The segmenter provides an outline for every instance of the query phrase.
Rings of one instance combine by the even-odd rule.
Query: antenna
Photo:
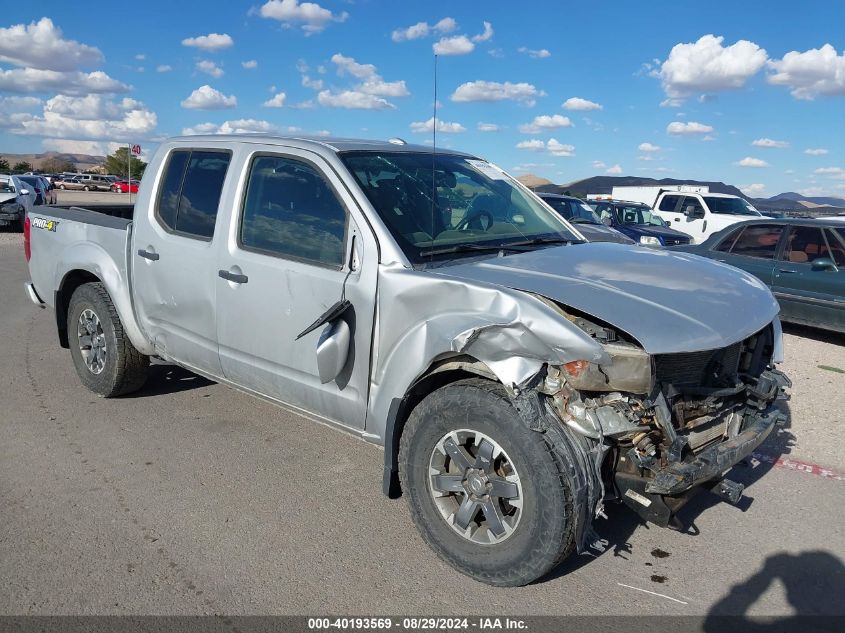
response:
[[[433,91],[434,95],[432,125],[432,154],[431,185],[431,218],[432,244],[434,237],[436,196],[437,192],[436,187],[435,162],[436,150],[437,126],[437,64],[438,56],[435,52],[434,56],[433,81]]]

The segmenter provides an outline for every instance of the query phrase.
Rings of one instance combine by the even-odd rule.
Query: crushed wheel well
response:
[[[468,357],[460,357],[432,365],[410,388],[403,398],[395,398],[391,405],[384,437],[385,457],[383,487],[384,494],[390,498],[399,498],[402,493],[398,475],[398,456],[400,439],[410,413],[429,394],[449,384],[468,378],[480,377],[499,382],[485,364]]]
[[[101,282],[99,278],[89,271],[77,269],[67,273],[55,294],[55,315],[60,346],[63,348],[69,348],[69,342],[67,326],[67,316],[71,297],[77,288],[83,284]]]

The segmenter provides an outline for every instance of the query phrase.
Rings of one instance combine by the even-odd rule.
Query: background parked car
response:
[[[0,226],[10,226],[18,230],[23,230],[24,219],[34,206],[35,194],[31,187],[17,176],[11,175],[0,175]]]
[[[113,183],[111,187],[111,191],[117,193],[129,193],[131,189],[131,193],[137,193],[140,182],[133,179],[131,183],[124,180],[119,180]]]
[[[59,180],[58,188],[61,190],[82,190],[84,186],[82,182],[78,177],[75,176],[71,177],[67,177],[60,181]]]
[[[110,191],[113,182],[109,177],[96,174],[84,174],[78,178],[82,185],[82,189],[86,191]]]
[[[20,180],[26,183],[35,193],[34,205],[51,204],[55,204],[57,200],[57,196],[53,187],[49,180],[45,177],[40,175],[23,175],[19,176]]]
[[[579,231],[590,241],[600,241],[633,244],[634,240],[614,229],[603,224],[597,215],[584,201],[574,197],[556,194],[543,193],[538,196],[565,219],[574,224]]]
[[[600,217],[601,221],[627,236],[642,245],[655,247],[687,244],[691,243],[691,237],[686,233],[670,228],[667,222],[655,214],[650,207],[643,203],[612,200],[589,201],[589,206],[593,208]]]
[[[735,266],[755,275],[770,286],[781,307],[780,319],[792,322],[845,332],[845,223],[834,219],[767,219],[733,225],[714,235],[701,244],[677,248]]]

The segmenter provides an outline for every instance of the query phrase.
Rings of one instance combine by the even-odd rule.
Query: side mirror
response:
[[[818,258],[812,261],[811,265],[812,271],[835,271],[838,269],[832,259],[824,257],[822,258]]]
[[[610,217],[606,217],[602,219],[602,223],[607,226],[612,226],[612,220]]]
[[[667,220],[664,220],[665,224],[667,227],[671,226],[671,221]]]
[[[318,371],[321,383],[325,384],[332,381],[340,374],[347,362],[351,338],[350,328],[344,319],[339,318],[327,326],[319,338],[316,352]]]
[[[23,188],[19,191],[20,194],[25,196],[30,194],[30,190]]]

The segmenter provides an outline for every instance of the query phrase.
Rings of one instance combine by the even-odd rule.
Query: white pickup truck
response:
[[[726,471],[758,447],[782,416],[775,403],[789,380],[773,367],[783,356],[777,303],[766,285],[745,272],[692,255],[607,243],[589,243],[551,208],[496,166],[469,154],[389,142],[223,135],[176,138],[161,144],[141,183],[136,205],[83,208],[44,207],[26,217],[24,245],[32,281],[25,286],[33,303],[54,307],[59,341],[69,352],[83,385],[108,398],[141,389],[152,357],[174,363],[384,447],[384,489],[392,497],[404,491],[421,537],[447,562],[475,579],[495,585],[521,585],[539,578],[574,550],[583,551],[604,502],[620,501],[656,525],[678,525],[677,512],[696,489],[708,488],[736,503],[743,487],[724,478]],[[315,468],[327,457],[315,446]]]
[[[673,185],[675,186],[631,187],[622,186],[613,188],[612,195],[615,200],[642,202],[650,206],[654,213],[670,224],[672,228],[690,235],[694,244],[701,243],[711,235],[735,223],[761,217],[760,213],[744,199],[733,195],[710,192],[708,186]]]

